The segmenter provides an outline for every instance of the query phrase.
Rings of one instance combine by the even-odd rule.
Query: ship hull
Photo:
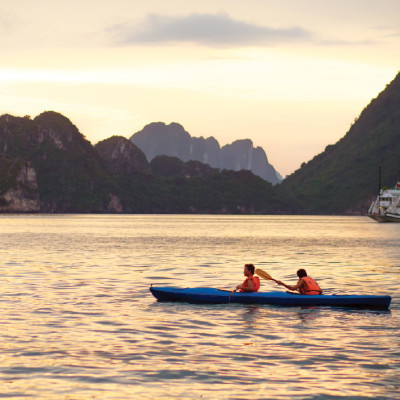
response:
[[[369,217],[378,222],[396,222],[400,223],[400,215],[396,214],[390,214],[388,213],[384,215],[376,215],[368,214],[368,218]]]
[[[398,214],[396,214],[386,213],[385,217],[387,218],[389,222],[400,222],[400,215]]]

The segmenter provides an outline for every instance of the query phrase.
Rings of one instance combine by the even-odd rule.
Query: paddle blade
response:
[[[261,277],[266,280],[276,280],[274,279],[266,272],[260,269],[257,269],[256,268],[255,273]]]

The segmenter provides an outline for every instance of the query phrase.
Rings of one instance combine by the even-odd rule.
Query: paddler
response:
[[[300,269],[296,272],[299,279],[296,285],[288,285],[280,281],[276,281],[276,283],[285,287],[291,291],[298,291],[302,294],[311,295],[316,295],[324,293],[317,283],[313,278],[307,276],[307,273],[305,269]]]
[[[237,285],[236,290],[240,290],[242,292],[257,292],[260,286],[260,280],[258,276],[253,276],[255,271],[255,266],[252,264],[245,264],[244,266],[244,270],[243,272],[246,277],[245,281],[241,285]]]

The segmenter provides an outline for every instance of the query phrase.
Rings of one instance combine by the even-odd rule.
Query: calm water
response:
[[[379,224],[364,217],[183,216],[37,216],[0,216],[0,347],[0,398],[66,399],[400,399],[400,294],[400,224]],[[295,271],[303,266],[328,293],[390,294],[393,298],[390,311],[367,311],[325,308],[289,308],[269,306],[221,305],[200,305],[157,303],[148,290],[150,285],[207,286],[232,289],[243,280],[243,263],[252,263],[287,283],[296,283]],[[263,281],[261,290],[283,290],[270,281]]]

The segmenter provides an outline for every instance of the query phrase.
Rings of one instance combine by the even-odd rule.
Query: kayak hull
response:
[[[247,293],[236,292],[229,298],[231,292],[229,291],[212,288],[190,288],[168,287],[150,287],[150,291],[157,300],[161,302],[170,301],[181,301],[191,303],[199,303],[218,304],[231,303],[254,304],[265,304],[283,306],[322,306],[345,307],[361,308],[388,309],[391,301],[391,297],[387,295],[302,295],[294,293],[278,292],[280,291]]]

